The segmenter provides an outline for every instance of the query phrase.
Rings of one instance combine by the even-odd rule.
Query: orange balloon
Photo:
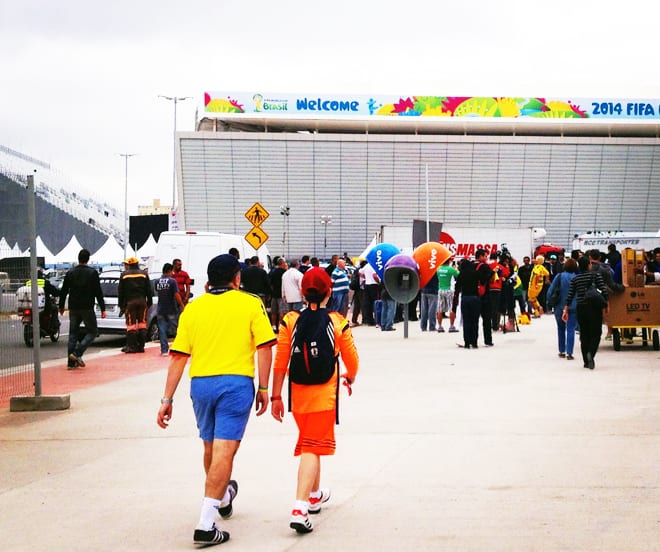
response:
[[[419,286],[421,290],[431,279],[439,267],[448,259],[452,256],[451,252],[444,246],[437,242],[427,242],[420,245],[414,250],[412,255],[419,267]]]

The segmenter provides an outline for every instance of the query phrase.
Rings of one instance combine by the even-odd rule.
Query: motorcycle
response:
[[[56,299],[51,297],[50,300],[50,309],[39,309],[40,337],[49,337],[51,342],[55,343],[59,340],[61,324],[59,318]],[[24,307],[21,313],[21,319],[23,326],[23,335],[25,343],[27,347],[33,347],[34,343],[33,332],[33,311],[31,307]]]

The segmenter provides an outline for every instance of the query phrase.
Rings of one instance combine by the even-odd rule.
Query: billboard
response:
[[[204,108],[206,113],[295,116],[330,117],[454,117],[533,119],[619,119],[623,120],[660,121],[660,99],[609,99],[587,98],[423,96],[408,95],[398,96],[376,95],[267,93],[261,92],[214,92],[204,92]]]

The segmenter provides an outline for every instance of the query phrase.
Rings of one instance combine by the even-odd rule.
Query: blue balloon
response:
[[[385,267],[386,263],[394,256],[400,254],[400,249],[395,245],[388,243],[380,243],[372,247],[366,255],[366,259],[381,280],[383,279]]]

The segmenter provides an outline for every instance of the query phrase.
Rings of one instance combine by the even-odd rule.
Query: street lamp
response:
[[[329,224],[332,224],[332,215],[320,215],[320,222],[324,227],[324,260],[328,259],[326,251],[327,247],[327,228]]]
[[[124,242],[123,247],[124,259],[126,259],[127,248],[128,240],[128,200],[127,202],[128,195],[128,159],[133,156],[138,155],[133,153],[120,153],[119,156],[124,157],[125,163],[125,181],[124,214]]]
[[[286,239],[288,227],[288,218],[290,214],[290,209],[288,205],[280,205],[280,213],[284,218],[283,230],[282,247],[282,251],[283,255],[286,244]],[[286,253],[287,257],[290,256],[290,252],[287,247],[287,251]]]
[[[157,97],[173,102],[174,109],[173,134],[173,164],[172,187],[172,209],[174,209],[176,202],[176,141],[177,111],[177,102],[192,98],[191,96],[182,97],[159,95]]]

